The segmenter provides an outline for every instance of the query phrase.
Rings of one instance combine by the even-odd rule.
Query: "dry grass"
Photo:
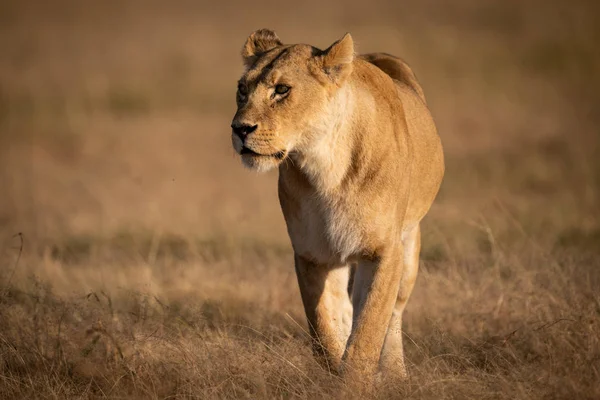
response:
[[[443,188],[424,226],[421,272],[405,318],[405,343],[410,374],[408,381],[382,381],[375,397],[439,399],[596,399],[600,397],[600,148],[598,107],[600,100],[599,10],[594,2],[490,1],[460,0],[450,3],[373,1],[368,8],[359,2],[311,2],[295,5],[177,2],[143,1],[105,2],[63,0],[55,2],[7,1],[0,3],[0,332],[0,398],[337,398],[346,385],[314,361],[293,270],[290,248],[276,198],[275,174],[261,176],[244,171],[230,148],[228,126],[234,111],[233,88],[242,67],[237,53],[246,35],[257,27],[274,27],[286,42],[305,41],[324,47],[349,30],[363,52],[380,50],[402,55],[411,63],[422,81],[446,148],[447,173]]]

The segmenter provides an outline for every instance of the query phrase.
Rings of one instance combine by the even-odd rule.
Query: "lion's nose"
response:
[[[259,125],[253,125],[242,123],[233,123],[231,126],[233,133],[237,135],[243,141],[245,140],[246,136],[250,134],[256,130],[258,126]]]

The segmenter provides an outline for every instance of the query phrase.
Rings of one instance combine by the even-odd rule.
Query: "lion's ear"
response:
[[[261,29],[252,33],[248,38],[242,49],[242,55],[244,64],[248,69],[256,60],[261,55],[274,48],[282,45],[282,43],[274,31],[267,29]]]
[[[341,82],[349,75],[352,70],[352,63],[354,59],[354,45],[353,40],[350,34],[346,33],[344,37],[334,43],[321,54],[323,68],[326,74],[336,81]]]

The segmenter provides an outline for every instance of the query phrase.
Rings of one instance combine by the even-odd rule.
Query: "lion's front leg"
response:
[[[389,376],[394,376],[402,378],[407,376],[403,352],[402,317],[405,307],[413,289],[417,276],[419,264],[420,240],[420,231],[419,224],[411,230],[404,233],[402,239],[404,247],[404,264],[399,284],[399,290],[398,294],[382,351],[380,362],[381,372]]]
[[[345,347],[350,331],[352,307],[347,292],[349,273],[348,266],[331,267],[314,263],[295,254],[295,266],[302,299],[304,306],[313,343],[313,347],[316,355],[329,369],[338,372]]]
[[[402,269],[402,248],[399,244],[396,248],[390,248],[380,259],[360,262],[355,273],[352,299],[354,310],[352,332],[348,341],[344,358],[343,371],[350,379],[374,376],[377,371],[382,348],[398,292],[398,285]]]

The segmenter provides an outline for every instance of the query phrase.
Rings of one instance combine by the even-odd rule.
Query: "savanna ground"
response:
[[[235,83],[242,69],[238,53],[247,35],[259,27],[273,27],[285,42],[307,42],[323,48],[350,30],[361,52],[384,51],[403,56],[413,66],[425,89],[445,147],[447,172],[439,197],[423,225],[423,248],[420,274],[405,316],[405,345],[410,377],[407,381],[385,380],[377,391],[380,398],[450,399],[600,399],[600,116],[600,10],[593,1],[397,1],[272,3],[162,1],[10,1],[0,3],[0,397],[8,398],[335,398],[345,384],[314,361],[292,264],[292,255],[276,197],[276,174],[258,175],[244,170],[230,146],[229,122],[234,112]]]

